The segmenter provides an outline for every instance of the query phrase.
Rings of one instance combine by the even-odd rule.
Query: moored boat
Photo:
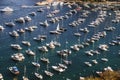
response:
[[[1,12],[10,12],[15,11],[13,9],[9,7],[4,7],[6,8],[1,9]]]
[[[60,72],[60,73],[65,71],[65,69],[60,67],[61,66],[52,66],[52,69],[56,71]]]
[[[43,76],[40,74],[35,72],[34,75],[39,79],[43,79]]]
[[[22,48],[19,44],[11,44],[10,46],[14,49],[19,50],[23,49]]]
[[[16,53],[12,55],[11,54],[11,58],[16,61],[23,61],[25,58],[23,54],[21,53]]]
[[[4,80],[3,77],[3,76],[0,72],[0,80]]]
[[[52,77],[54,74],[51,72],[46,70],[44,71],[46,75]]]
[[[32,64],[36,67],[40,67],[40,64],[37,62],[32,62]]]
[[[29,41],[22,41],[22,45],[23,44],[27,46],[31,46],[31,45]]]
[[[15,66],[11,67],[9,67],[10,72],[16,75],[18,75],[20,73],[17,67]]]

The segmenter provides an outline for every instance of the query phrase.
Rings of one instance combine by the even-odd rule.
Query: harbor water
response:
[[[116,23],[112,22],[112,20],[114,20],[116,15],[114,11],[110,9],[106,10],[106,14],[108,15],[104,16],[104,21],[100,23],[97,27],[92,27],[88,26],[89,24],[97,18],[98,18],[99,13],[103,10],[101,9],[92,10],[92,8],[96,8],[100,6],[92,7],[92,6],[89,8],[82,5],[74,5],[71,7],[67,4],[63,5],[57,4],[59,5],[45,6],[41,6],[35,7],[34,5],[38,0],[1,0],[0,3],[0,10],[8,6],[14,10],[13,12],[0,12],[0,25],[4,27],[5,29],[1,31],[0,32],[0,72],[3,76],[5,80],[22,80],[22,76],[24,75],[24,66],[26,66],[26,75],[29,79],[30,80],[39,80],[35,77],[34,72],[37,72],[36,71],[42,75],[43,75],[43,80],[68,80],[66,79],[75,80],[79,80],[80,75],[81,76],[86,76],[95,75],[96,77],[96,71],[103,71],[104,68],[110,66],[114,70],[119,70],[120,68],[120,44],[112,46],[108,44],[113,41],[111,40],[117,40],[119,43],[120,41],[115,38],[118,36],[120,37],[120,22]],[[72,64],[67,66],[68,68],[64,71],[66,72],[60,73],[58,72],[53,70],[51,66],[56,65],[61,62],[61,56],[59,56],[56,52],[64,49],[69,49],[72,51],[70,55],[68,57],[67,55],[67,60],[73,61],[72,62]],[[105,31],[107,35],[95,42],[90,44],[82,49],[81,47],[79,51],[75,51],[70,48],[70,46],[81,43],[86,42],[88,38],[89,39],[95,34],[106,30],[103,29],[109,26],[112,26],[116,28],[114,31]],[[49,22],[50,18],[47,17],[48,14],[55,10],[59,10],[59,12],[54,15],[53,18],[55,17],[64,16],[73,9],[77,9],[76,12],[71,15],[66,19],[64,19],[54,23]],[[54,49],[48,49],[48,52],[45,53],[37,49],[40,46],[46,45],[46,43],[50,43],[51,41],[55,41],[60,42],[61,46]],[[37,26],[37,28],[32,32],[27,31],[19,36],[20,37],[14,37],[10,36],[9,32],[16,31],[19,29],[29,27],[31,26]],[[46,76],[44,72],[47,68],[47,64],[41,61],[40,59],[41,57],[45,57],[49,59],[50,63],[48,65],[48,70],[55,74],[52,77]],[[17,62],[11,59],[11,55],[12,55],[19,52],[22,53],[25,57],[25,58],[22,62]],[[67,29],[66,31],[58,35],[50,34],[49,31],[55,30],[58,24],[59,22],[59,25]],[[24,16],[28,16],[32,19],[30,22],[20,23],[15,22],[15,19],[22,17],[26,17]],[[11,73],[8,68],[12,66],[17,66],[20,72],[20,74],[16,76]],[[42,41],[36,41],[32,39],[37,36],[41,34],[42,36],[42,34],[47,35],[47,36],[46,40]],[[68,25],[74,21],[77,21],[79,18],[84,19],[86,19],[85,20],[75,27]],[[92,56],[86,55],[85,51],[89,51],[90,50],[98,50],[100,54],[96,54]],[[100,44],[106,44],[109,46],[108,51],[102,51],[98,48]],[[22,50],[16,50],[11,48],[10,44],[19,44],[22,48]],[[30,56],[25,53],[25,49],[26,50],[30,49],[36,53],[36,56]],[[34,66],[30,63],[36,59],[40,64],[40,68],[37,68]],[[16,26],[12,27],[9,27],[4,24],[7,22],[14,22]],[[41,27],[40,22],[45,22],[43,21],[48,20],[48,22],[49,26],[47,27],[42,26]],[[22,44],[23,40],[31,42],[31,46],[26,46]],[[89,31],[88,33],[84,33],[79,30],[86,27]],[[93,66],[89,67],[83,62],[90,62]],[[74,35],[75,32],[80,32],[81,36],[79,37]],[[103,62],[100,58],[104,58],[108,59],[108,62]],[[88,12],[87,17],[82,16],[87,10]],[[90,61],[93,60],[97,60],[98,64],[95,64]],[[36,15],[34,16],[28,14],[35,11]],[[44,12],[38,12],[37,10],[39,9],[42,8]],[[78,11],[79,6],[82,7]],[[111,13],[111,15],[108,14]]]

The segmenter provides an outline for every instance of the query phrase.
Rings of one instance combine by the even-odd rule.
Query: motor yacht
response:
[[[106,51],[108,51],[108,47],[109,49],[108,45],[104,44],[100,44],[98,48],[101,50]]]
[[[10,72],[16,75],[20,74],[20,73],[17,67],[15,66],[11,67],[9,67]]]
[[[52,40],[51,42],[46,44],[46,46],[50,48],[50,49],[54,49],[55,47],[54,42]]]
[[[40,46],[42,47],[38,47],[38,49],[44,52],[48,52],[48,50],[46,46]]]
[[[35,53],[31,50],[29,49],[25,51],[26,53],[26,54],[30,55],[35,56]]]
[[[24,17],[19,17],[21,18],[15,19],[16,22],[21,23],[25,23],[25,21]]]
[[[25,58],[23,54],[21,53],[16,53],[12,55],[11,54],[11,58],[16,61],[23,61]]]
[[[16,32],[18,31],[16,31],[9,32],[10,35],[14,37],[18,37],[20,35]]]
[[[11,44],[10,46],[14,49],[19,50],[23,49],[22,48],[19,44]]]
[[[22,41],[22,45],[23,44],[27,46],[31,46],[31,43],[28,41]]]

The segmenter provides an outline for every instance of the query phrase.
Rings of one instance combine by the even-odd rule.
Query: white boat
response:
[[[24,17],[20,17],[20,18],[15,19],[15,21],[21,23],[25,23],[25,21]]]
[[[27,16],[26,17],[25,15],[24,20],[28,22],[32,20],[31,17]]]
[[[49,31],[51,35],[52,34],[61,34],[61,33],[55,30],[51,31]]]
[[[93,65],[89,63],[91,62],[84,62],[87,66],[91,67]]]
[[[40,46],[42,47],[38,47],[38,49],[44,52],[48,52],[48,50],[46,46]]]
[[[17,32],[20,33],[25,33],[25,30],[23,29],[18,29]]]
[[[45,45],[51,49],[54,49],[55,47],[54,42],[52,41],[49,43]]]
[[[38,35],[38,36],[33,38],[34,40],[39,41],[43,41],[48,37],[45,35]]]
[[[29,12],[29,15],[34,16],[36,16],[36,13],[35,12],[31,12],[30,14]]]
[[[107,31],[113,31],[117,28],[110,26],[112,27],[109,27],[103,28]]]
[[[93,60],[91,61],[95,64],[98,64],[97,60]]]
[[[29,80],[27,77],[23,76],[22,79],[25,80]]]
[[[18,37],[20,35],[16,32],[18,31],[12,31],[14,32],[9,32],[10,35],[14,37]]]
[[[10,46],[15,49],[20,50],[23,48],[18,44],[11,44]]]
[[[40,74],[35,72],[34,74],[37,78],[41,80],[42,78],[43,80],[43,76]]]
[[[60,63],[58,64],[61,68],[66,69],[67,69],[67,66],[64,64]]]
[[[11,67],[9,67],[10,72],[16,75],[20,74],[20,73],[17,67],[15,66]]]
[[[108,45],[104,44],[100,44],[99,47],[99,49],[104,51],[108,51],[108,47],[109,49]]]
[[[109,60],[106,58],[101,58],[102,61],[107,62]]]
[[[0,25],[0,30],[4,30],[5,28],[4,27]]]
[[[23,44],[27,46],[31,46],[31,45],[29,41],[22,41],[22,45]]]
[[[71,65],[72,63],[72,61],[67,60],[63,60],[63,62],[67,65]]]
[[[41,8],[37,9],[37,12],[41,12],[45,11]]]
[[[33,51],[29,49],[25,51],[26,53],[26,54],[30,55],[35,56],[35,52],[33,52]]]
[[[6,8],[1,9],[1,12],[10,12],[15,11],[13,9],[9,7],[4,7]]]
[[[57,53],[61,56],[65,57],[71,54],[71,50],[65,49],[63,50],[57,51]]]
[[[50,31],[50,34],[61,34],[62,31],[63,33],[63,30],[61,30],[59,24],[58,24],[56,28],[56,30]]]
[[[59,42],[55,41],[53,41],[53,44],[56,46],[60,47],[61,45]]]
[[[52,77],[54,74],[51,72],[46,70],[44,71],[46,75]]]
[[[81,32],[88,33],[89,31],[86,27],[82,29],[80,29]]]
[[[85,77],[80,77],[79,80],[85,80]]]
[[[8,22],[6,23],[5,24],[5,25],[11,27],[15,26],[16,25],[12,22]]]
[[[4,80],[3,77],[3,76],[0,72],[0,80]]]
[[[36,67],[40,67],[40,64],[37,62],[32,62],[32,64]]]
[[[11,58],[16,61],[23,61],[25,58],[23,54],[21,53],[16,53],[12,55],[11,54]]]
[[[24,66],[24,76],[21,78],[24,80],[29,80],[27,76],[26,78],[26,66]]]
[[[40,25],[43,26],[48,27],[49,25],[46,19],[45,22],[40,22]]]
[[[65,69],[60,67],[61,66],[52,66],[52,70],[53,69],[56,71],[60,72],[60,73],[65,71]]]
[[[80,37],[82,35],[78,32],[76,33],[74,33],[74,35]]]
[[[91,51],[85,51],[86,54],[90,56],[93,56],[93,52],[92,54]]]
[[[25,30],[30,32],[34,31],[33,27],[29,26],[31,27],[26,27]]]
[[[50,63],[49,59],[44,57],[40,58],[41,61],[48,63]]]
[[[106,71],[113,71],[113,69],[109,66],[103,69]]]
[[[72,45],[74,46],[70,46],[70,48],[76,51],[79,51],[80,50],[77,45]]]

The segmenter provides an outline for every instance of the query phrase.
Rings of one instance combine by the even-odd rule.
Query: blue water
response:
[[[111,66],[114,70],[118,70],[120,65],[120,56],[118,55],[119,49],[120,51],[120,46],[109,46],[109,51],[105,52],[100,51],[101,54],[92,56],[86,56],[85,51],[92,49],[98,49],[98,45],[103,43],[107,44],[114,39],[115,39],[116,36],[120,35],[120,29],[119,27],[120,23],[112,23],[111,20],[115,18],[115,14],[113,11],[109,10],[107,11],[112,13],[111,17],[110,15],[105,17],[105,21],[100,24],[97,28],[92,28],[87,26],[90,22],[96,19],[99,11],[95,12],[91,11],[90,12],[88,16],[85,21],[78,26],[76,27],[81,28],[87,27],[91,31],[87,34],[81,33],[82,35],[80,38],[80,43],[84,42],[88,38],[92,37],[93,34],[103,30],[103,28],[107,25],[116,27],[116,30],[112,32],[107,32],[107,36],[94,43],[94,45],[92,44],[77,52],[73,51],[72,50],[72,54],[67,58],[72,61],[72,65],[68,66],[68,68],[65,72],[61,73],[57,73],[57,72],[51,69],[51,66],[56,64],[60,62],[60,58],[56,53],[57,50],[61,50],[65,48],[66,48],[66,46],[65,42],[68,41],[67,48],[71,49],[70,48],[70,46],[78,43],[78,37],[74,36],[73,37],[73,33],[77,31],[77,28],[70,27],[68,24],[75,20],[76,20],[82,16],[80,15],[84,12],[82,10],[75,14],[69,17],[69,19],[63,19],[65,20],[59,22],[61,26],[62,24],[66,29],[67,27],[67,31],[62,34],[57,36],[49,34],[49,31],[52,30],[56,29],[58,22],[54,24],[49,23],[50,25],[49,27],[45,28],[39,25],[39,22],[41,22],[47,19],[49,20],[51,18],[46,18],[46,14],[47,14],[54,10],[55,8],[60,9],[60,13],[56,14],[55,16],[65,15],[65,13],[70,11],[71,9],[66,6],[60,7],[59,5],[55,7],[50,7],[49,11],[46,7],[47,6],[42,7],[44,10],[44,12],[37,12],[37,9],[39,9],[39,7],[33,8],[24,8],[20,7],[23,5],[27,5],[30,6],[35,4],[38,0],[1,0],[0,3],[0,9],[1,9],[7,6],[12,7],[15,11],[11,13],[0,13],[0,25],[4,26],[5,30],[4,31],[0,31],[0,71],[3,75],[5,80],[11,80],[15,79],[18,80],[22,80],[22,78],[24,71],[23,72],[24,68],[25,65],[27,69],[26,72],[26,76],[31,80],[37,80],[33,73],[37,70],[36,69],[31,63],[34,59],[34,57],[26,55],[25,50],[29,48],[33,50],[36,54],[38,59],[43,56],[49,58],[50,62],[49,66],[49,70],[54,73],[54,76],[50,78],[44,74],[44,70],[46,70],[46,64],[41,62],[39,59],[39,62],[41,66],[38,72],[43,75],[44,79],[45,80],[66,80],[66,78],[70,78],[72,80],[79,80],[79,76],[82,76],[95,75],[95,71],[100,71],[104,68],[108,66]],[[57,37],[57,41],[58,41],[62,44],[61,47],[57,47],[53,50],[49,50],[49,52],[45,54],[41,52],[36,47],[44,45],[52,40],[56,39]],[[30,33],[31,32],[24,32],[26,33],[21,35],[17,38],[14,38],[9,35],[9,32],[22,28],[28,27],[34,25],[38,26],[38,28],[34,31]],[[16,62],[12,60],[10,56],[16,52],[20,52],[24,54],[25,58],[25,60],[21,62]],[[20,24],[13,21],[17,18],[27,16],[27,15],[31,17],[32,21],[24,24]],[[33,36],[34,37],[42,33],[43,33],[47,35],[47,39],[45,41],[41,42],[37,42],[33,40]],[[16,76],[10,73],[8,67],[16,65],[20,71],[20,75]],[[98,64],[91,67],[86,66],[84,63],[85,61],[89,61],[93,59],[96,59],[98,62]],[[16,43],[21,45],[23,49],[20,51],[18,51],[11,49],[10,44],[14,44],[12,43]],[[16,26],[12,28],[5,26],[5,22],[9,22],[11,21],[15,22]],[[32,46],[28,47],[24,46],[21,42],[22,40],[26,40],[30,41]],[[104,63],[100,59],[103,57],[108,58],[109,61]],[[35,13],[36,11],[37,16],[32,16],[28,15],[29,13],[34,11]]]

